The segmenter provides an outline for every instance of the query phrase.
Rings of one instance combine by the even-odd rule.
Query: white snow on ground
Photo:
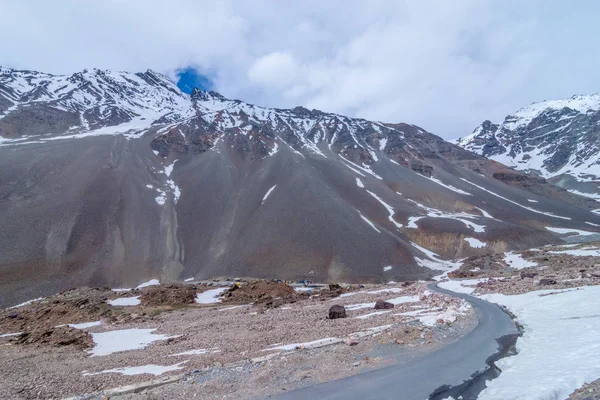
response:
[[[401,288],[397,288],[391,287],[393,288],[388,288],[370,291],[362,292],[356,292],[359,293],[373,294],[392,293],[399,293],[403,291]]]
[[[167,372],[183,369],[185,367],[181,366],[181,365],[189,361],[184,361],[179,363],[168,366],[163,366],[151,364],[147,365],[132,367],[125,367],[105,370],[95,373],[83,373],[83,376],[90,376],[102,374],[107,373],[116,373],[130,376],[132,375],[149,374],[156,376],[160,375]]]
[[[371,291],[361,291],[346,293],[341,294],[339,297],[340,298],[352,296],[358,294],[371,294],[392,293],[399,293],[403,291],[401,288],[397,288],[391,287],[393,288],[388,288]]]
[[[413,217],[409,217],[408,220],[407,228],[411,228],[418,229],[418,225],[415,223],[417,222],[421,219],[426,218],[423,216],[411,216]]]
[[[379,233],[381,233],[381,231],[369,220],[359,212],[360,217],[376,231]]]
[[[17,332],[13,333],[10,333],[0,334],[0,338],[2,338],[16,336],[20,335],[24,332]]]
[[[92,322],[82,323],[72,324],[68,324],[68,326],[69,326],[76,329],[85,329],[96,326],[100,326],[102,323],[102,321],[96,321]]]
[[[367,191],[368,193],[382,204],[387,210],[389,214],[388,219],[398,228],[402,228],[402,224],[401,224],[397,222],[393,219],[393,215],[395,214],[394,208],[388,204],[382,199],[374,193],[368,190]]]
[[[597,224],[585,221],[587,222],[584,223],[592,226],[600,227],[600,224]]]
[[[42,297],[34,299],[30,300],[29,300],[19,304],[12,307],[11,308],[11,309],[16,308],[22,307],[30,304],[34,302],[35,302],[45,299]]]
[[[166,194],[167,193],[159,189],[156,190],[159,192],[159,195],[155,197],[156,204],[163,205],[165,204],[167,199]]]
[[[189,282],[194,280],[194,278],[192,277],[190,278],[188,278],[184,280],[185,282]]]
[[[229,288],[225,287],[220,287],[222,288],[211,289],[196,295],[195,302],[199,304],[210,304],[217,303],[222,301],[218,296]]]
[[[476,219],[483,218],[479,215],[469,214],[465,212],[455,213],[438,210],[409,199],[409,201],[427,212],[427,218],[438,218],[453,219],[461,222],[471,229],[475,232],[480,233],[485,232],[485,226],[474,223],[469,219]],[[410,227],[417,228],[415,222],[424,217],[409,217],[409,223]],[[492,218],[489,214],[480,209],[485,217]]]
[[[367,314],[355,317],[353,318],[358,319],[367,319],[372,317],[375,316],[389,313],[392,310],[386,310],[384,311],[377,311]]]
[[[600,257],[600,248],[586,247],[585,248],[570,250],[551,251],[548,253],[555,254],[565,254],[575,256],[580,256],[584,257],[587,256],[591,256]]]
[[[131,288],[112,288],[114,289],[110,289],[114,292],[126,292],[132,290]]]
[[[241,308],[250,307],[252,304],[253,303],[249,304],[239,305],[222,308],[219,308],[219,311],[226,311]]]
[[[153,286],[161,284],[160,283],[158,279],[152,279],[148,281],[141,284],[136,287],[136,289],[140,289],[146,287]]]
[[[487,218],[494,219],[493,216],[486,211],[481,208],[477,207],[474,207],[477,209],[482,212],[483,216]]]
[[[383,271],[386,272],[392,269],[394,267],[390,265],[391,266],[385,266],[383,267]]]
[[[363,188],[365,187],[363,183],[360,178],[357,177],[356,179],[356,183],[358,187]]]
[[[419,250],[424,253],[427,257],[426,259],[418,257],[414,257],[415,261],[419,266],[435,270],[444,271],[443,276],[454,269],[458,268],[462,265],[462,261],[454,261],[444,260],[440,258],[440,256],[433,252],[420,246],[413,242],[411,242],[411,245]]]
[[[560,228],[550,227],[546,227],[544,228],[548,230],[559,234],[568,234],[570,233],[583,236],[590,235],[595,235],[600,234],[600,233],[596,232],[587,231],[574,229],[570,228]]]
[[[107,300],[107,304],[114,306],[135,306],[141,304],[140,296],[137,296],[133,297],[126,297],[116,298],[118,299]]]
[[[459,293],[472,294],[476,288],[474,286],[481,282],[486,282],[489,278],[482,278],[480,279],[474,279],[452,280],[438,283],[438,286],[444,289],[450,290]]]
[[[537,200],[529,199],[528,199],[527,198],[528,202],[534,203],[538,203],[538,201]]]
[[[450,185],[445,184],[436,178],[430,177],[426,179],[428,179],[438,184],[439,185],[444,187],[450,190],[460,194],[465,195],[471,196],[472,194],[462,190]],[[421,175],[417,174],[420,176],[423,176]]]
[[[568,290],[558,294],[540,297],[540,295],[551,291],[540,291],[511,296],[499,294],[490,294],[481,297],[487,300],[503,305],[516,315],[518,320],[524,327],[524,335],[516,341],[517,355],[499,360],[496,364],[502,371],[499,377],[487,383],[487,388],[482,391],[478,400],[499,400],[538,399],[542,400],[565,399],[576,389],[586,383],[600,378],[600,348],[598,337],[600,330],[600,317],[598,313],[598,298],[600,298],[600,286],[589,286],[573,290]]]
[[[338,343],[343,341],[342,339],[331,337],[333,338],[326,338],[304,343],[298,343],[283,345],[279,345],[262,350],[262,351],[279,350],[283,350],[287,351],[296,349],[297,348],[309,348],[317,346],[324,345],[332,343]]]
[[[264,203],[274,189],[275,189],[276,185],[273,186],[267,191],[262,200],[261,204],[265,204]]]
[[[170,356],[175,356],[194,355],[198,355],[211,354],[220,352],[222,351],[217,348],[209,348],[205,349],[199,349],[191,350],[179,353],[173,354]]]
[[[176,159],[172,164],[166,167],[165,166],[165,171],[164,171],[168,178],[171,174],[173,170],[174,166],[177,161]]]
[[[383,151],[385,148],[387,144],[388,140],[387,138],[382,138],[380,139],[379,140],[379,147],[380,151]]]
[[[516,205],[527,210],[540,214],[545,215],[556,218],[571,220],[571,217],[566,217],[560,216],[547,212],[540,211],[530,207],[524,206],[516,202],[506,198],[491,191],[481,186],[475,184],[463,178],[459,178],[462,180],[480,189],[506,201]]]
[[[438,320],[443,320],[444,322],[448,322],[452,323],[456,321],[457,317],[461,315],[465,315],[471,308],[471,307],[467,302],[463,300],[460,307],[450,306],[445,310],[440,312],[436,312],[424,313],[416,315],[416,318],[424,325],[432,327],[436,325]]]
[[[600,200],[600,195],[595,193],[590,193],[578,191],[574,189],[567,189],[567,191],[577,195],[586,197],[591,198],[596,200]]]
[[[133,329],[117,330],[98,333],[91,333],[94,343],[94,347],[87,352],[94,356],[103,356],[122,351],[126,351],[139,349],[143,349],[153,342],[178,337],[152,333],[157,329],[139,329],[135,328]]]
[[[486,243],[479,240],[475,238],[468,237],[463,239],[468,242],[471,248],[482,248],[486,246]]]
[[[537,263],[525,260],[520,254],[515,253],[511,252],[507,252],[504,257],[504,261],[508,264],[508,266],[514,269],[522,269],[530,267],[534,267],[538,265]]]
[[[297,292],[310,292],[315,289],[311,287],[296,287],[293,289]]]
[[[387,300],[386,301],[395,305],[407,303],[418,302],[419,300],[419,296],[403,296]],[[350,311],[368,308],[374,308],[376,302],[372,302],[368,303],[362,303],[350,305],[345,306],[346,310],[350,310]]]

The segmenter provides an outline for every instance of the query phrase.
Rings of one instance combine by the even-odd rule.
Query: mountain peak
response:
[[[197,101],[205,101],[216,100],[223,101],[228,100],[219,93],[215,91],[209,90],[211,91],[201,89],[196,86],[192,91],[191,95],[191,99]]]

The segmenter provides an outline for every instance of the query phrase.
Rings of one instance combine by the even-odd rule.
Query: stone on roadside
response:
[[[328,314],[329,319],[347,318],[346,317],[346,311],[344,306],[338,305],[334,305],[330,307],[329,312],[329,316]]]
[[[374,309],[378,309],[376,310],[383,309],[390,309],[394,308],[394,304],[392,303],[381,300],[377,300],[375,304]]]

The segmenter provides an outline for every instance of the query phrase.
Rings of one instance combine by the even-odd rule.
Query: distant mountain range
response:
[[[548,179],[552,182],[574,193],[596,199],[600,199],[600,94],[585,96],[579,95],[566,99],[540,102],[521,109],[515,113],[506,117],[503,123],[496,124],[485,120],[471,135],[455,140],[456,144],[475,153],[523,171],[532,173]]]
[[[371,121],[299,107],[292,109],[266,108],[226,98],[215,92],[195,90],[188,96],[166,77],[155,72],[135,73],[88,70],[65,77],[0,67],[0,271],[0,307],[78,285],[131,286],[155,277],[167,282],[193,277],[242,276],[340,282],[405,280],[432,277],[454,264],[448,260],[487,252],[520,249],[560,242],[566,231],[590,236],[600,231],[599,203],[552,185],[542,177],[528,175],[450,143],[413,124]]]

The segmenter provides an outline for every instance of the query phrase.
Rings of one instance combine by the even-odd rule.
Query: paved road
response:
[[[499,350],[497,339],[506,335],[513,335],[519,333],[511,318],[496,305],[467,295],[452,292],[432,286],[432,289],[465,299],[472,305],[479,319],[478,326],[457,341],[431,353],[404,363],[293,391],[276,396],[277,400],[326,399],[366,399],[425,400],[441,386],[456,386],[471,379],[474,375],[488,368],[486,361]]]

